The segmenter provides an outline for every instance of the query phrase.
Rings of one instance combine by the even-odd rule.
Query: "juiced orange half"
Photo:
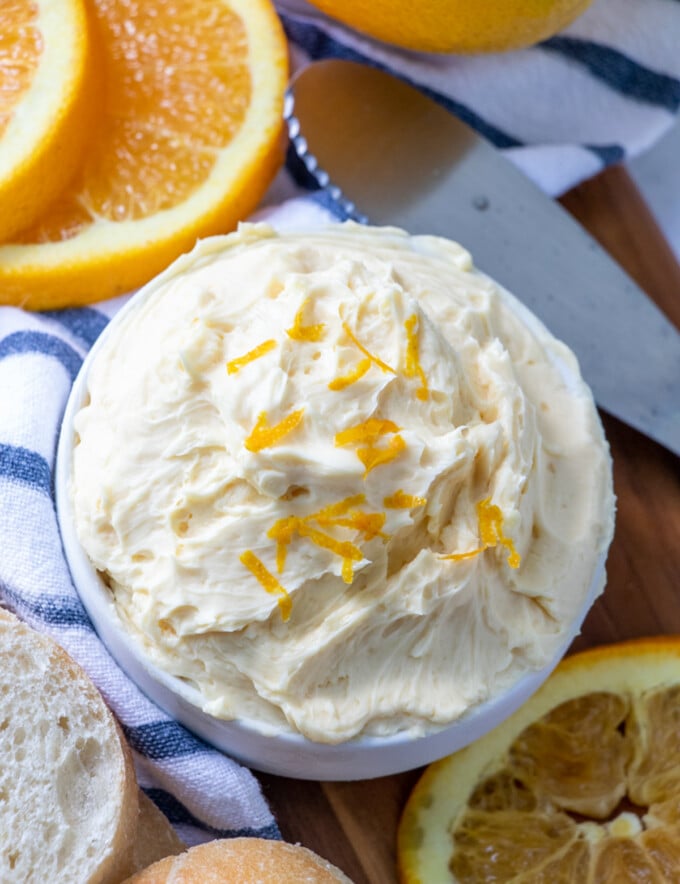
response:
[[[544,884],[619,884],[630,881],[661,882],[676,880],[680,866],[680,636],[627,642],[594,649],[567,658],[543,686],[518,712],[487,736],[463,750],[427,768],[404,809],[399,831],[398,852],[401,881],[416,884],[503,882]]]

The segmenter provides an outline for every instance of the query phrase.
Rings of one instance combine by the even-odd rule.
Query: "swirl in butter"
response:
[[[530,670],[550,662],[601,583],[591,584],[611,537],[614,511],[609,454],[591,395],[579,375],[575,358],[518,301],[473,269],[468,252],[445,239],[345,224],[306,234],[278,234],[266,225],[244,225],[233,235],[203,242],[151,285],[101,346],[89,373],[87,402],[76,417],[72,497],[80,542],[111,588],[118,613],[154,664],[197,687],[205,710],[216,717],[245,719],[268,732],[297,731],[316,741],[339,742],[362,734],[423,733],[453,721]]]

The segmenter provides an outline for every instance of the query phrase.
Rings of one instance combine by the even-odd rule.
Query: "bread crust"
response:
[[[141,790],[138,797],[139,803],[139,813],[137,823],[135,840],[132,853],[132,871],[141,871],[164,857],[180,854],[188,848],[175,832],[167,818]]]
[[[63,838],[50,846],[60,866],[52,871],[62,881],[77,881],[86,884],[116,884],[133,870],[132,855],[138,812],[138,793],[131,755],[116,721],[96,687],[82,669],[55,641],[30,627],[0,607],[0,690],[3,696],[3,722],[8,734],[20,735],[35,748],[50,747],[42,761],[26,753],[3,751],[3,776],[7,778],[9,800],[3,804],[0,819],[0,879],[16,868],[19,873],[23,862],[32,861],[31,880],[39,880],[46,869],[36,868],[32,852],[23,853],[21,844],[11,842],[19,816],[26,844],[41,842],[48,824],[59,825]],[[88,810],[99,810],[103,794],[107,803],[107,831],[93,833],[94,821],[88,818]],[[62,807],[61,801],[68,800],[74,816],[54,819]],[[41,779],[30,779],[36,764],[41,763]],[[83,718],[94,727],[90,733],[80,727]],[[24,794],[27,781],[38,794]],[[85,843],[90,836],[95,836],[90,844]],[[87,801],[95,801],[91,809]]]
[[[108,749],[110,755],[118,760],[117,775],[110,784],[111,794],[117,797],[118,815],[117,825],[107,849],[100,855],[98,867],[87,880],[87,884],[117,884],[134,870],[133,853],[137,832],[137,824],[139,813],[139,793],[130,749],[116,720],[97,689],[83,670],[61,647],[54,643],[52,658],[55,667],[61,667],[70,673],[74,689],[94,707],[99,707],[111,731]],[[39,636],[49,641],[46,636]]]
[[[339,869],[321,857],[304,847],[283,842],[256,838],[235,838],[212,841],[193,847],[179,856],[166,858],[128,879],[124,884],[232,884],[320,884],[352,884],[351,880]]]

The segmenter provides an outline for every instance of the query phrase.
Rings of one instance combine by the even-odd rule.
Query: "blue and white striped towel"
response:
[[[62,553],[55,516],[52,481],[56,442],[65,402],[84,355],[125,298],[87,308],[31,315],[15,308],[0,308],[0,601],[32,625],[53,635],[88,671],[119,718],[133,749],[140,782],[190,844],[216,836],[244,834],[278,837],[278,828],[252,774],[195,738],[153,706],[119,670],[97,638],[75,593]],[[364,60],[389,68],[423,87],[491,139],[548,192],[556,193],[614,161],[645,149],[669,127],[680,105],[680,1],[668,0],[600,0],[566,32],[537,47],[517,53],[483,57],[430,56],[391,49],[333,24],[302,1],[282,0],[279,4],[296,68],[311,58],[335,56]],[[325,217],[315,200],[291,202],[276,216],[277,223],[317,223]],[[285,171],[278,177],[265,202],[275,203],[300,190]]]
[[[215,836],[254,835],[278,838],[278,829],[253,775],[188,733],[145,698],[115,664],[96,635],[73,588],[63,555],[56,520],[52,482],[56,439],[68,394],[85,354],[125,298],[96,307],[32,315],[13,308],[0,309],[0,600],[31,625],[52,635],[88,672],[116,714],[133,750],[140,784],[171,820],[182,838],[190,844]]]

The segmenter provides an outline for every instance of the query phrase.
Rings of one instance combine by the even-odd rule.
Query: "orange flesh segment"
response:
[[[246,449],[252,452],[258,452],[265,448],[274,446],[299,425],[302,419],[304,410],[300,409],[288,415],[276,424],[268,427],[267,417],[265,412],[260,413],[254,428],[244,442]]]
[[[264,342],[242,356],[234,359],[227,362],[227,370],[229,374],[236,374],[240,369],[276,348],[276,341],[271,339]]]
[[[296,313],[293,326],[285,332],[291,339],[299,341],[316,342],[322,339],[324,333],[325,327],[323,323],[304,326],[303,314],[308,298]]]
[[[569,812],[580,813],[595,819],[605,819],[612,813],[625,793],[625,772],[628,759],[628,745],[619,729],[629,713],[629,704],[618,694],[602,692],[575,698],[555,708],[545,717],[526,728],[512,744],[509,754],[510,767],[533,792],[539,791],[553,804]],[[597,742],[598,752],[593,751],[593,740]]]
[[[461,884],[476,884],[488,880],[510,880],[525,884],[579,881],[585,884],[616,884],[627,881],[658,883],[674,880],[680,861],[680,766],[677,753],[666,754],[680,742],[677,718],[678,685],[662,685],[643,692],[633,702],[627,695],[604,691],[583,694],[562,703],[522,731],[499,762],[501,767],[478,784],[468,802],[468,808],[452,832],[455,848],[449,867]],[[640,817],[639,825],[629,826],[620,815],[621,799],[633,801],[626,813]],[[579,825],[585,817],[599,834],[587,836]],[[648,793],[646,802],[639,803],[640,770]]]
[[[240,556],[240,560],[245,567],[249,570],[268,593],[278,595],[277,601],[284,621],[288,620],[290,616],[292,608],[292,602],[289,594],[274,576],[268,570],[260,560],[251,550],[247,550]]]
[[[35,23],[38,18],[38,8],[33,3],[16,1],[4,2],[0,7],[0,137],[6,129],[22,96],[30,86],[38,66],[38,62],[43,46],[42,37]]]
[[[112,221],[141,219],[182,203],[208,178],[220,150],[229,144],[244,118],[251,96],[247,35],[240,17],[224,5],[208,0],[177,0],[170,15],[158,15],[157,5],[125,0],[94,0],[90,8],[100,42],[99,52],[107,85],[98,125],[98,136],[78,177],[41,221],[16,240],[27,243],[65,240],[100,218]]]
[[[407,346],[405,362],[405,369],[404,373],[406,377],[411,378],[417,377],[421,385],[416,392],[417,397],[422,400],[426,400],[429,396],[429,392],[426,377],[419,360],[418,321],[418,317],[414,314],[406,320],[404,324],[407,335]]]

